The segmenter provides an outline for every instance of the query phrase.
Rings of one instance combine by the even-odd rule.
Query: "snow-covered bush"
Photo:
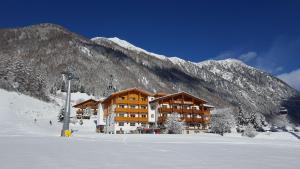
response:
[[[217,133],[223,135],[225,133],[229,133],[231,132],[231,128],[235,125],[234,118],[229,112],[224,112],[221,114],[213,114],[211,120],[211,127],[210,131],[214,133]]]
[[[283,131],[290,132],[295,130],[292,129],[294,128],[288,125],[287,125],[283,127]]]
[[[240,126],[236,126],[238,127],[236,128],[238,133],[243,133],[245,130],[245,126],[243,126],[239,125]]]
[[[293,130],[296,132],[299,132],[300,131],[300,127],[296,126],[294,128],[293,126]]]
[[[168,134],[181,134],[183,129],[184,129],[184,124],[183,120],[182,122],[178,113],[171,113],[167,118],[165,124],[166,129]]]
[[[247,136],[252,138],[256,136],[257,135],[257,131],[255,129],[252,124],[248,124],[245,128],[244,133],[243,131],[243,136]]]
[[[276,125],[272,125],[270,129],[270,131],[274,132],[278,132],[279,130],[277,126]]]

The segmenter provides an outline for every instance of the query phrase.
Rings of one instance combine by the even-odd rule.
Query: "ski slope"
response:
[[[299,157],[300,155],[300,140],[288,133],[283,132],[273,133],[261,133],[254,138],[243,137],[237,134],[228,134],[223,137],[218,135],[201,133],[196,135],[110,135],[98,134],[94,133],[95,125],[92,120],[86,120],[82,126],[77,124],[71,124],[71,128],[76,131],[71,138],[63,138],[59,137],[61,128],[61,124],[56,122],[56,116],[61,106],[63,106],[63,96],[53,98],[53,101],[48,103],[20,94],[14,92],[10,92],[0,89],[0,125],[1,129],[0,134],[0,157],[1,169],[83,169],[97,169],[101,168],[110,169],[146,169],[150,168],[161,169],[200,169],[204,168],[223,169],[251,169],[255,168],[264,169],[298,169],[300,165]],[[80,94],[74,94],[73,104],[82,97]],[[49,120],[53,120],[53,125],[50,127]],[[32,121],[37,117],[37,122]]]
[[[58,92],[56,97],[51,97],[51,102],[45,102],[19,93],[6,91],[0,88],[0,128],[1,126],[0,135],[31,135],[54,136],[59,136],[62,128],[62,124],[57,121],[57,117],[61,108],[65,106],[64,105],[65,93]],[[71,128],[77,131],[79,127],[84,131],[88,131],[93,132],[95,129],[95,125],[92,119],[91,121],[86,121],[82,127],[78,124],[70,124]],[[78,101],[93,98],[93,96],[89,96],[85,94],[79,93],[71,93],[71,101],[72,105],[78,103]],[[75,110],[72,106],[71,111],[71,116],[75,116]],[[52,125],[50,125],[49,121],[52,121]],[[33,122],[35,118],[37,121]]]

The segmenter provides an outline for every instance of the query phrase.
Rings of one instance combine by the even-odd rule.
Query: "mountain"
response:
[[[271,122],[291,120],[299,123],[299,109],[294,107],[289,114],[289,120],[278,113],[284,102],[288,108],[289,99],[296,97],[300,93],[282,81],[268,73],[249,66],[240,61],[232,59],[220,60],[221,61],[210,60],[198,63],[183,60],[176,57],[168,57],[152,53],[117,38],[106,38],[100,37],[89,39],[72,32],[58,25],[52,24],[40,24],[21,28],[0,30],[0,87],[9,90],[13,90],[45,100],[49,100],[49,94],[61,89],[63,82],[61,73],[71,64],[75,69],[80,80],[73,83],[72,91],[82,90],[97,96],[102,96],[109,83],[110,76],[113,75],[113,83],[117,90],[132,87],[139,87],[152,92],[175,92],[183,90],[205,99],[217,108],[224,108],[231,107],[234,114],[240,110],[244,112],[254,112],[258,115],[265,117]]]

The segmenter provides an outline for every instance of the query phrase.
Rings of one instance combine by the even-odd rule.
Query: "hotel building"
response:
[[[148,131],[152,129],[164,129],[164,124],[168,116],[172,113],[178,113],[180,117],[180,120],[185,122],[183,133],[196,133],[208,128],[210,120],[210,111],[214,106],[209,106],[205,100],[197,97],[185,92],[181,92],[172,94],[160,93],[153,94],[144,90],[137,88],[130,88],[112,94],[101,102],[98,106],[97,110],[98,120],[98,126],[97,128],[98,132],[111,133],[138,133]]]

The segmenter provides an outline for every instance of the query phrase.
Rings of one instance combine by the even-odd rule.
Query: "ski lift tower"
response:
[[[116,88],[113,86],[113,82],[114,78],[113,80],[113,75],[110,75],[108,85],[106,89],[103,93],[103,96],[106,97],[110,96],[112,93],[116,92]]]
[[[113,83],[114,79],[112,74],[111,76],[110,74],[109,79],[108,85],[105,91],[104,90],[103,95],[106,99],[108,97],[113,93],[117,91],[116,87],[114,87]],[[110,123],[110,122],[108,114],[104,120],[104,118],[103,116],[103,121],[105,121],[105,123],[104,127],[105,131],[103,132],[108,133],[108,123]],[[96,125],[101,125],[100,123]],[[99,116],[100,118],[100,115],[98,112]],[[103,115],[104,116],[104,113],[102,113]],[[102,120],[97,120],[100,121]],[[113,114],[112,116],[114,116]]]
[[[64,118],[63,123],[63,127],[61,132],[61,136],[64,137],[70,137],[71,135],[71,131],[69,130],[70,116],[70,108],[71,94],[71,81],[74,80],[79,80],[78,76],[76,75],[75,70],[73,67],[68,67],[66,71],[62,72],[64,79],[67,83],[67,92],[65,105]]]

